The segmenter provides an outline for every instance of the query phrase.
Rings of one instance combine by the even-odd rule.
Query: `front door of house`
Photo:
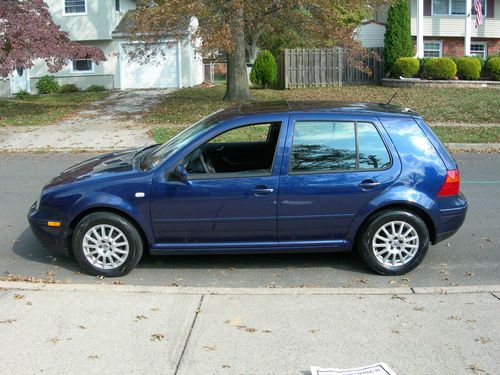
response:
[[[29,71],[26,69],[17,68],[14,71],[11,75],[11,80],[10,78],[11,86],[11,94],[13,95],[19,93],[20,91],[24,91],[28,92],[30,91],[29,82]]]

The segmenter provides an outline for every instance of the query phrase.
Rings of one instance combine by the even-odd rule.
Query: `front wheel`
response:
[[[411,212],[399,211],[386,211],[375,217],[366,225],[359,236],[358,245],[359,252],[362,259],[366,265],[376,272],[385,275],[399,275],[407,273],[419,265],[424,258],[429,246],[429,232],[427,226],[421,218]]]
[[[141,236],[135,226],[126,219],[118,215],[107,212],[95,212],[84,217],[76,226],[73,236],[72,244],[75,257],[78,262],[86,272],[93,275],[111,277],[121,276],[130,272],[138,264],[143,252],[143,244]]]

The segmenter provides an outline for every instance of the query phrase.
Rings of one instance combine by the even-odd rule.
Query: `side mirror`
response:
[[[176,166],[173,173],[176,178],[180,181],[184,183],[188,182],[188,174],[186,169],[184,165],[182,164],[180,164]]]

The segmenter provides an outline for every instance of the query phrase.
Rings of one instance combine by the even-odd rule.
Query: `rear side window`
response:
[[[291,172],[314,172],[344,170],[356,169],[356,155],[355,128],[353,122],[296,122],[294,129],[294,135],[292,149]]]
[[[388,167],[390,164],[390,158],[386,147],[374,125],[370,123],[361,123],[357,123],[357,127],[359,150],[359,169],[382,169]]]
[[[370,123],[358,122],[299,121],[295,123],[290,168],[290,172],[294,173],[309,172],[327,172],[376,169],[383,169],[390,166],[390,156],[384,143],[374,125]]]

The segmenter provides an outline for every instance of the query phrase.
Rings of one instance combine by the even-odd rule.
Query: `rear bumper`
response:
[[[434,244],[441,242],[447,239],[456,233],[460,228],[463,224],[465,220],[468,208],[468,204],[464,196],[461,193],[457,198],[455,202],[456,203],[454,207],[446,208],[442,208],[439,210],[439,214],[435,223],[435,237]]]
[[[47,218],[43,218],[36,209],[34,204],[31,208],[28,214],[28,220],[33,233],[43,247],[51,251],[54,251],[66,255],[70,254],[68,238],[64,224],[57,228],[47,226],[48,221]]]

